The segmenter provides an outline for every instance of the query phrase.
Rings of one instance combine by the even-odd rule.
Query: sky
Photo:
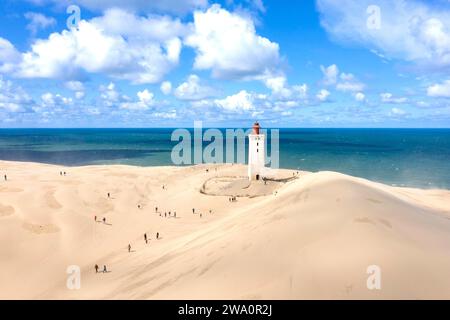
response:
[[[81,127],[192,127],[195,121],[202,121],[204,127],[246,127],[257,119],[263,127],[450,128],[450,0],[423,1],[419,0],[297,0],[227,0],[215,2],[208,0],[96,0],[3,0],[0,10],[0,128]]]

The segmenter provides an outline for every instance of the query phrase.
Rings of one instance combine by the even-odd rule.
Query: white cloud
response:
[[[253,21],[248,17],[241,16],[235,13],[231,13],[216,4],[210,7],[206,12],[196,11],[194,14],[193,32],[185,40],[186,45],[193,47],[196,51],[194,67],[202,70],[211,68],[213,77],[217,78],[236,79],[264,79],[274,73],[280,61],[278,44],[270,41],[270,40],[261,36],[257,35]]]
[[[323,78],[322,83],[327,86],[335,85],[337,90],[347,92],[345,91],[354,92],[362,91],[365,87],[365,85],[356,79],[354,75],[350,73],[339,72],[339,69],[336,64],[332,64],[331,66],[325,67],[321,65],[320,68],[323,74]]]
[[[184,1],[176,0],[94,0],[96,1],[88,0],[72,0],[70,4],[78,4],[91,10],[98,11],[104,11],[113,7],[142,12],[146,13],[151,12],[164,12],[176,14],[185,14],[196,8],[202,8],[207,6],[208,2],[207,0],[182,0]],[[34,0],[32,1],[47,2],[53,2],[59,4],[62,0]]]
[[[161,83],[160,89],[164,95],[169,95],[171,93],[172,89],[172,85],[170,81],[165,81]]]
[[[439,84],[434,84],[428,87],[427,90],[427,95],[433,97],[441,97],[450,98],[450,80],[445,80],[445,81]]]
[[[391,93],[382,93],[380,94],[381,100],[382,102],[387,103],[402,104],[407,102],[409,100],[405,97],[399,97],[395,98]]]
[[[272,112],[273,111],[277,111],[275,112],[282,111],[283,111],[288,108],[294,108],[300,106],[299,101],[295,100],[290,100],[286,101],[275,101],[273,104]]]
[[[318,100],[323,101],[321,102],[327,101],[328,97],[330,96],[330,92],[329,91],[325,89],[321,89],[317,94],[316,96]]]
[[[336,89],[340,91],[346,91],[355,92],[362,91],[365,87],[365,85],[357,80],[353,74],[349,73],[341,73],[340,76],[340,81],[336,84]]]
[[[41,106],[46,107],[60,107],[70,105],[73,103],[73,99],[65,97],[59,94],[55,94],[48,92],[41,95],[41,99],[42,103]]]
[[[215,104],[221,108],[230,111],[240,112],[245,111],[250,111],[254,109],[254,102],[255,98],[254,98],[253,94],[249,93],[245,90],[243,90],[238,93],[234,95],[232,95],[220,100],[215,100]]]
[[[81,20],[78,29],[64,30],[60,33],[52,33],[48,39],[36,40],[32,45],[30,51],[23,53],[21,62],[15,74],[20,77],[35,78],[51,78],[76,79],[82,72],[95,73],[104,73],[114,78],[129,80],[133,83],[156,83],[178,63],[181,46],[180,36],[184,29],[178,20],[170,20],[170,18],[154,16],[146,18],[137,16],[116,9],[106,11],[104,16],[95,18],[90,21]],[[151,31],[143,32],[151,27]]]
[[[57,22],[55,18],[51,17],[48,17],[40,13],[30,12],[28,12],[23,16],[30,21],[26,27],[34,35],[41,29],[46,29],[46,28],[55,26]]]
[[[84,84],[82,82],[78,81],[68,81],[66,82],[65,83],[65,87],[70,90],[75,91],[84,91]]]
[[[174,94],[178,99],[183,100],[201,100],[215,95],[215,90],[209,87],[201,85],[200,78],[196,75],[190,75],[187,80],[187,81],[178,86],[175,90]]]
[[[272,93],[276,96],[284,98],[288,98],[291,96],[292,92],[287,86],[287,81],[286,76],[282,75],[280,76],[270,77],[264,80],[265,85],[270,89],[271,89]]]
[[[322,72],[324,77],[323,82],[326,85],[332,85],[336,84],[337,80],[337,77],[339,73],[339,71],[338,67],[334,64],[327,67],[325,67],[321,65],[320,68]]]
[[[192,107],[199,108],[205,108],[210,107],[215,105],[215,102],[209,99],[205,99],[201,100],[191,101],[190,104]]]
[[[20,87],[15,86],[10,80],[4,80],[0,74],[0,110],[5,110],[9,112],[19,112],[26,111],[33,102],[30,96]]]
[[[169,110],[171,111],[163,112],[156,112],[152,114],[153,117],[165,119],[176,119],[178,117],[177,112],[176,110]]]
[[[361,92],[357,92],[354,96],[356,101],[361,102],[365,101],[365,94]]]
[[[300,98],[306,98],[308,93],[308,88],[307,84],[304,84],[300,85],[294,85],[292,88],[294,91],[298,93]]]
[[[119,103],[130,100],[125,96],[120,94],[116,89],[115,84],[111,82],[107,86],[101,85],[99,89],[101,93],[100,97],[103,102],[104,106],[110,107],[117,106]]]
[[[76,99],[83,99],[85,95],[85,92],[83,91],[79,91],[75,92],[75,95]]]
[[[392,116],[402,116],[406,114],[406,112],[402,109],[396,108],[392,108],[390,114]]]
[[[122,109],[135,110],[146,110],[148,109],[155,104],[154,95],[154,94],[150,92],[146,89],[142,91],[137,92],[137,94],[138,100],[133,102],[123,102],[118,106]]]
[[[20,54],[15,48],[12,44],[12,43],[5,39],[0,37],[0,73],[3,73],[12,72],[21,58]]]
[[[317,6],[321,16],[321,25],[338,41],[343,42],[358,43],[389,58],[398,58],[424,65],[443,66],[450,67],[450,11],[441,9],[439,5],[434,6],[432,2],[399,0],[395,1],[387,0],[379,0],[375,3],[371,0],[363,0],[359,1],[347,0],[338,1],[330,0],[317,0]],[[369,28],[367,24],[370,14],[367,13],[367,7],[374,4],[380,7],[380,29]]]
[[[168,16],[151,15],[147,17],[138,16],[128,11],[116,8],[112,8],[105,11],[103,15],[92,19],[90,23],[103,30],[107,35],[123,36],[141,39],[146,41],[150,40],[160,42],[162,43],[170,39],[178,38],[186,35],[189,31],[189,27],[181,22],[179,19],[175,19]]]
[[[305,84],[300,84],[289,86],[286,77],[283,75],[278,75],[280,76],[269,77],[263,80],[267,88],[271,89],[272,95],[271,99],[277,102],[288,102],[292,103],[294,100],[297,106],[301,100],[304,101],[307,99],[308,93],[308,86]]]

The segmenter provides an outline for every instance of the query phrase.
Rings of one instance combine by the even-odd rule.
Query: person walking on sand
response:
[[[174,218],[176,218],[176,211],[174,211]]]
[[[148,234],[144,233],[144,238],[146,245],[148,242],[147,235]]]
[[[103,273],[107,273],[107,268],[105,264],[103,268]]]
[[[158,212],[158,207],[155,207],[155,212]]]
[[[103,223],[106,224],[106,218],[104,216],[103,221]]]
[[[165,219],[167,216],[167,212],[165,212]]]
[[[157,232],[156,237],[156,239],[159,239],[159,232]]]
[[[7,181],[7,175],[5,173],[4,178],[4,180]]]
[[[129,244],[128,247],[128,252],[131,252],[131,244]]]
[[[192,209],[193,214],[195,214],[195,208]]]
[[[97,216],[94,216],[94,219],[96,223],[97,221]]]
[[[99,266],[96,264],[95,265],[95,272],[98,273]]]
[[[110,197],[110,193],[108,191],[107,196],[109,199]]]

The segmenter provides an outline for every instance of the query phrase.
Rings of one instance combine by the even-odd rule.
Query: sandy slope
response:
[[[0,162],[0,175],[8,174],[9,180],[0,182],[0,298],[71,298],[144,299],[189,298],[288,298],[406,298],[411,299],[450,298],[450,192],[443,190],[424,190],[392,187],[332,172],[301,173],[300,178],[280,186],[276,194],[252,198],[241,198],[231,204],[226,196],[212,196],[201,194],[198,190],[209,177],[244,175],[246,167],[236,165],[208,166],[209,172],[205,171],[206,166],[141,168],[124,166],[98,166],[71,168],[29,163]],[[78,264],[82,269],[80,290],[69,290],[66,286],[66,267]],[[367,290],[368,265],[379,265],[382,275],[382,290]],[[95,274],[93,267],[96,263],[102,267],[105,263],[112,272]],[[177,211],[177,218],[165,218],[154,212],[156,205],[161,213]],[[107,224],[94,221],[94,215],[107,219]],[[151,239],[147,245],[142,238],[145,231]],[[130,242],[133,251],[129,254],[126,247]],[[156,231],[161,234],[161,240],[155,240]],[[60,176],[59,171],[67,171],[67,176]],[[279,174],[291,175],[290,170]]]

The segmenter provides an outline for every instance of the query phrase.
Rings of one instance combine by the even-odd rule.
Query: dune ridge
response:
[[[450,191],[394,187],[334,172],[300,172],[297,178],[275,185],[271,184],[266,195],[262,184],[256,188],[263,196],[241,197],[230,203],[228,194],[234,185],[213,189],[226,191],[228,195],[214,196],[200,192],[206,180],[218,177],[245,177],[246,167],[242,165],[200,165],[188,167],[136,167],[119,165],[68,167],[41,164],[0,161],[0,172],[8,175],[8,181],[0,181],[0,299],[7,299],[331,299],[450,299]],[[81,268],[81,289],[72,291],[67,288],[67,266],[76,265]],[[381,269],[381,290],[367,289],[367,268],[373,264]],[[95,273],[94,264],[107,266],[109,273]],[[278,170],[279,177],[292,177],[293,170]],[[147,245],[143,239],[144,232],[149,237]]]

